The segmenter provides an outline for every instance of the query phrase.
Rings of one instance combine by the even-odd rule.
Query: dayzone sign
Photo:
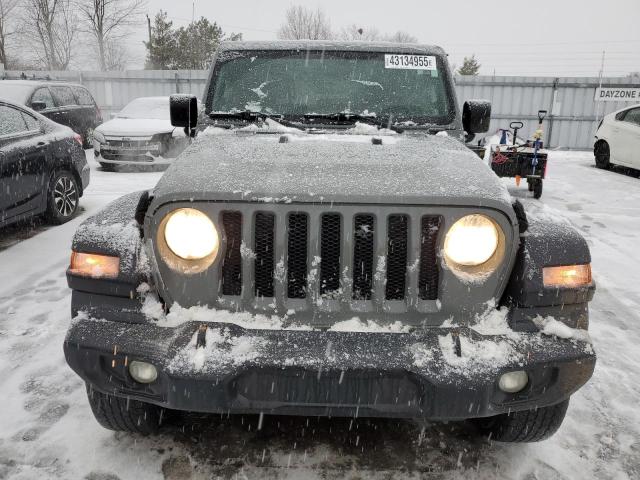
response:
[[[640,102],[640,87],[634,88],[603,87],[596,89],[594,101],[607,101],[630,102]]]

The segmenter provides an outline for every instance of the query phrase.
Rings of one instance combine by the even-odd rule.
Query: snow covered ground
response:
[[[100,171],[92,159],[92,183],[81,203],[84,210],[80,217],[61,227],[40,226],[29,236],[14,228],[0,233],[0,479],[85,479],[90,480],[239,478],[392,478],[607,479],[616,480],[640,478],[640,265],[640,179],[621,171],[596,171],[591,153],[552,153],[542,201],[531,200],[525,187],[508,183],[512,195],[523,199],[530,213],[563,218],[581,231],[589,241],[598,290],[591,306],[591,332],[599,358],[593,380],[573,397],[565,423],[554,438],[536,445],[502,445],[478,439],[469,424],[416,425],[410,422],[266,417],[261,431],[256,432],[258,417],[220,418],[216,416],[191,415],[169,420],[171,425],[164,435],[149,439],[105,431],[94,421],[85,396],[84,385],[66,365],[61,346],[69,322],[70,298],[64,274],[73,233],[81,220],[124,193],[153,186],[162,172],[136,171],[109,173]]]

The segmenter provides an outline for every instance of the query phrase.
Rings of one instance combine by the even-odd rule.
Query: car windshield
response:
[[[137,119],[150,119],[169,120],[169,97],[148,97],[144,98],[139,98],[132,101],[123,108],[117,115],[118,118]]]
[[[207,111],[231,113],[246,110],[293,117],[308,115],[318,116],[342,113],[391,119],[397,121],[437,124],[448,124],[454,116],[453,100],[447,86],[445,65],[441,57],[421,55],[387,55],[375,52],[310,52],[274,51],[268,52],[227,52],[228,60],[223,60],[214,73]]]
[[[20,104],[24,105],[28,98],[34,87],[30,85],[8,83],[3,81],[0,85],[0,97],[14,102]]]

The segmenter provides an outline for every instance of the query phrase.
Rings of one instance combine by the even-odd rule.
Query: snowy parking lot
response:
[[[390,478],[611,479],[640,479],[640,263],[637,256],[640,243],[640,179],[631,172],[596,170],[591,152],[551,152],[542,200],[534,200],[524,184],[517,189],[512,180],[507,184],[512,195],[522,200],[529,214],[559,218],[575,226],[589,241],[597,290],[591,309],[590,330],[599,357],[593,379],[572,398],[566,420],[554,438],[538,444],[505,445],[478,438],[471,424],[419,424],[395,420],[335,419],[267,417],[257,432],[258,417],[247,416],[232,418],[205,415],[169,416],[167,429],[160,437],[146,438],[107,431],[96,423],[87,402],[84,385],[66,364],[61,347],[70,319],[70,295],[65,276],[72,236],[81,221],[125,193],[154,186],[162,171],[131,170],[115,173],[101,172],[89,150],[92,172],[91,185],[81,201],[82,212],[76,219],[60,227],[37,226],[29,235],[14,226],[0,233],[0,479],[84,479],[88,480],[250,478]]]

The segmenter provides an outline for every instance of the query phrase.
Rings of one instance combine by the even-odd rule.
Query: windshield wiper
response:
[[[283,126],[294,128],[305,131],[307,128],[298,124],[284,119],[282,115],[275,114],[271,114],[249,110],[242,110],[244,111],[224,112],[213,112],[209,113],[209,117],[213,119],[229,119],[238,120],[249,123],[267,120],[268,118]]]
[[[343,124],[351,125],[357,122],[366,123],[366,124],[388,129],[402,134],[404,130],[401,126],[393,125],[388,120],[360,114],[355,114],[344,112],[337,112],[339,113],[323,114],[305,114],[304,118],[308,120],[327,120],[339,125],[345,125]]]

